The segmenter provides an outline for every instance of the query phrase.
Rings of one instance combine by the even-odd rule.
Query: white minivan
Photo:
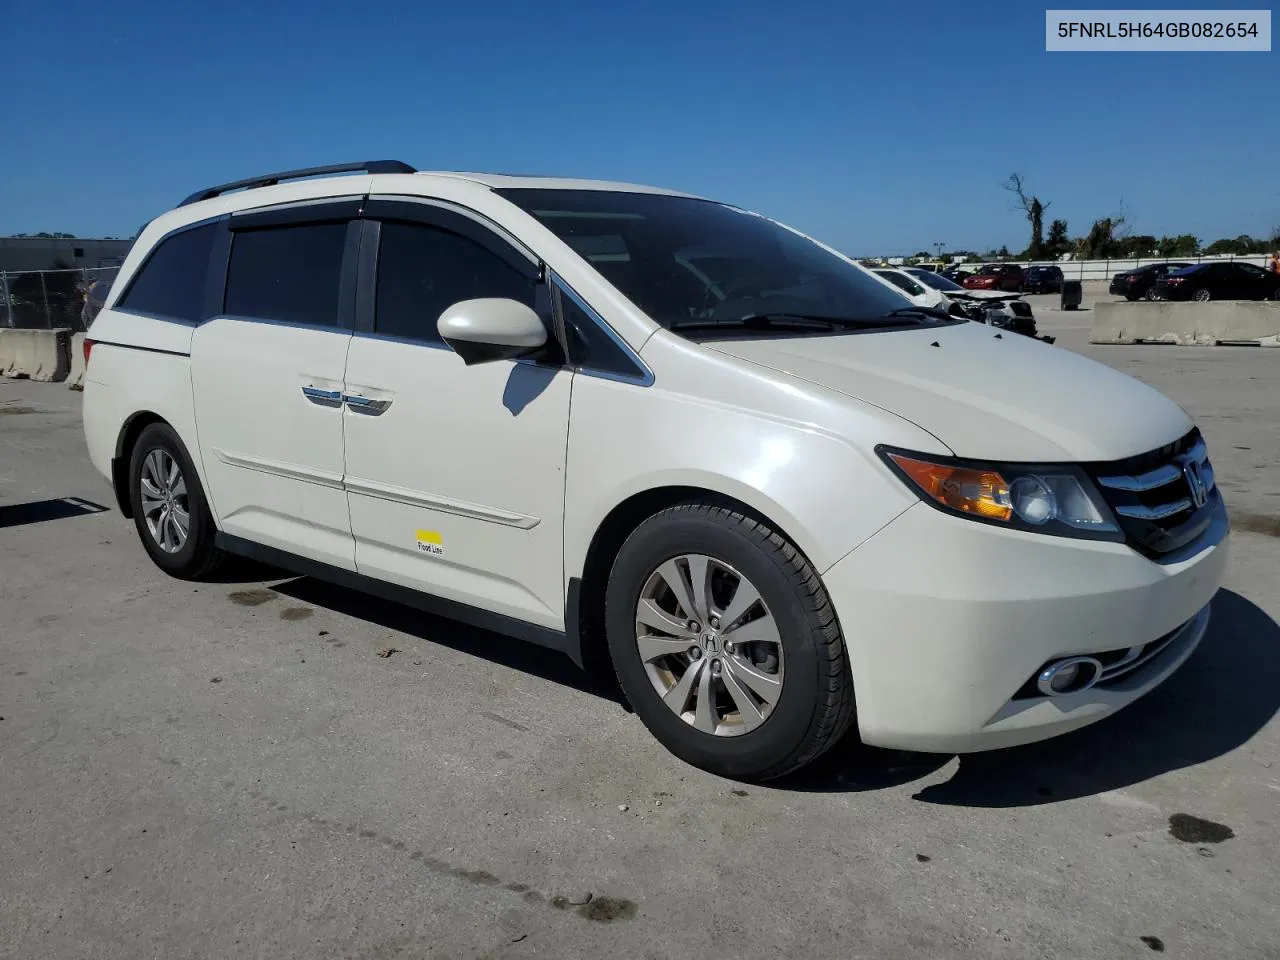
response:
[[[1225,561],[1228,521],[1199,430],[1179,407],[1147,386],[1076,354],[919,307],[836,251],[757,213],[672,191],[602,182],[462,173],[420,173],[394,160],[287,172],[207,189],[148,224],[135,243],[87,337],[84,420],[89,452],[158,567],[177,577],[200,578],[229,554],[245,555],[559,649],[581,664],[610,662],[633,709],[662,744],[690,763],[733,778],[771,779],[812,761],[852,727],[866,744],[926,751],[976,751],[1048,738],[1103,718],[1151,690],[1183,663],[1203,636]]]

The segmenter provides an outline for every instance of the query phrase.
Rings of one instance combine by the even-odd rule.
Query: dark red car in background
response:
[[[1015,264],[987,264],[980,268],[978,272],[963,281],[963,286],[969,289],[982,290],[996,290],[1012,292],[1021,292],[1024,285],[1024,276],[1022,268]]]

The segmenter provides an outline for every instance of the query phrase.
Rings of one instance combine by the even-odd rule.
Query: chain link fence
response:
[[[119,271],[119,266],[16,272],[0,271],[0,327],[31,329],[69,328],[75,331],[84,331],[102,306],[111,285]]]

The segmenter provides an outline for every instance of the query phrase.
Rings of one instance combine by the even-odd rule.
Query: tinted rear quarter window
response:
[[[119,308],[159,317],[195,323],[205,318],[205,292],[210,258],[215,237],[220,224],[210,223],[171,235],[159,243],[133,279],[119,304]]]
[[[318,326],[336,326],[338,321],[338,300],[347,222],[301,224],[240,231],[234,235],[228,273],[224,311],[228,315]]]
[[[535,308],[535,281],[477,242],[450,231],[422,224],[387,222],[382,224],[377,273],[374,329],[379,334],[441,344],[436,324],[445,309],[460,301],[477,298],[511,298]]]

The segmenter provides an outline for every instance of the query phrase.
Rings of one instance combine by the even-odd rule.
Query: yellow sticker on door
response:
[[[438,556],[443,555],[443,539],[439,531],[431,530],[416,530],[416,547],[419,552]]]

